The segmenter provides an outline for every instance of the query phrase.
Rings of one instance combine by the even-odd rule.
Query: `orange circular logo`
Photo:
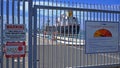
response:
[[[106,29],[101,29],[97,30],[94,34],[94,37],[112,37],[112,35],[110,31]]]

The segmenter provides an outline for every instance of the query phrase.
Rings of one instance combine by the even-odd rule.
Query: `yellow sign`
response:
[[[71,17],[73,16],[73,11],[71,10],[68,11],[68,16]]]

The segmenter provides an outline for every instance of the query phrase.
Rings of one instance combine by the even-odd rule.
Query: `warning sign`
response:
[[[25,57],[25,51],[26,49],[25,42],[7,42],[5,48],[5,55],[7,58],[16,57]]]
[[[98,21],[99,22],[95,21],[96,22],[90,21],[86,21],[86,53],[103,53],[118,52],[119,50],[119,22],[104,22],[100,21],[102,22]]]
[[[5,27],[5,41],[13,41],[11,42],[16,41],[25,41],[26,36],[25,31],[25,25],[23,24],[6,24]]]

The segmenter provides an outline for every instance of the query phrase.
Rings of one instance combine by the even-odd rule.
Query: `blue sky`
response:
[[[120,5],[120,0],[75,0],[80,2],[83,3],[97,4],[115,4]]]
[[[52,1],[57,2],[55,1],[60,2],[67,2],[65,3],[69,2],[72,2],[77,3],[75,2],[79,3],[77,2],[81,3],[88,4],[99,4],[112,5],[120,5],[120,0],[32,0],[34,1],[38,1],[36,2],[41,1],[41,3],[45,1],[45,2]],[[4,5],[6,5],[5,2],[6,4],[6,0],[2,0],[4,1]],[[9,0],[10,3],[12,3],[12,0]],[[5,8],[7,7],[5,6],[4,6]],[[26,8],[28,7],[27,5]]]
[[[65,2],[68,3],[68,2],[73,2],[76,3],[77,2],[77,3],[79,2],[79,3],[84,3],[84,4],[105,4],[105,5],[120,5],[120,0],[33,0],[33,1],[37,1],[36,3],[40,3],[38,1],[41,1],[41,5],[43,2],[46,2],[46,5],[48,1],[50,1],[50,3],[53,3],[51,1],[53,1],[56,2],[57,1],[57,2]],[[6,4],[5,3],[6,3],[6,0],[4,0],[4,8],[6,8]],[[9,3],[9,6],[13,6],[11,4],[12,3],[12,0],[9,1],[10,3]],[[28,9],[28,3],[26,3],[26,9]],[[20,10],[22,10],[22,6],[20,7]],[[4,13],[6,13],[6,11]],[[72,3],[69,3],[72,4]],[[11,10],[10,13],[11,13]],[[28,11],[26,10],[26,11]],[[17,2],[16,2],[17,3]],[[55,3],[54,3],[55,4]],[[16,4],[17,5],[17,4]],[[16,7],[17,8],[17,7]]]
[[[69,2],[80,2],[80,3],[88,3],[88,4],[117,4],[118,5],[120,4],[120,0],[40,0],[40,1],[57,1],[60,2],[60,1],[63,1],[63,2],[65,1],[65,2],[68,2],[69,1]],[[39,1],[39,0],[36,0],[36,1]],[[34,0],[35,1],[35,0]]]
[[[50,3],[49,4],[51,4],[53,3],[51,1],[54,1],[53,4],[56,4],[55,2],[57,2],[55,1],[60,2],[64,3],[62,2],[68,3],[69,1],[71,5],[73,1],[75,3],[76,3],[80,2],[78,3],[89,4],[99,4],[112,5],[120,5],[120,0],[37,0],[32,0],[37,2],[35,3],[38,4],[39,4],[39,1],[40,1],[41,5],[44,1],[46,5],[47,4],[49,3],[47,2],[50,1]],[[25,6],[26,5],[25,7],[26,11],[25,9],[26,15],[26,21],[28,21],[28,2],[26,2]],[[12,0],[9,0],[10,3],[9,4],[10,9],[8,10],[10,10],[9,13],[10,18],[9,16],[10,20],[13,20],[11,19],[12,17],[12,13],[11,9],[12,5],[11,6]],[[20,12],[21,14],[20,13],[22,19],[23,4],[21,2],[20,7]],[[17,3],[16,1],[15,10],[15,16],[17,16],[17,10],[18,6],[17,8]],[[5,4],[7,0],[3,0],[4,2],[4,7],[5,8],[6,8],[6,4]],[[5,9],[4,8],[4,15],[6,14],[6,13]],[[60,4],[58,2],[58,4],[59,6]],[[63,5],[63,4],[62,3],[62,5]],[[47,14],[46,13],[46,15],[47,15]],[[5,17],[5,18],[6,18],[7,17]],[[22,21],[22,20],[21,19],[21,21]]]

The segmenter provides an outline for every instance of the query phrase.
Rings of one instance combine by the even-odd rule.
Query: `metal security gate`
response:
[[[89,54],[85,54],[85,21],[101,21],[116,22],[120,22],[120,6],[118,5],[96,5],[82,4],[71,2],[64,1],[64,2],[56,0],[52,0],[52,2],[49,0],[0,0],[0,68],[105,68],[115,67],[119,66],[120,62],[120,54],[119,52],[113,53],[101,53]],[[5,47],[4,47],[6,43],[4,39],[5,25],[8,24],[21,24],[26,25],[26,41],[25,39],[26,45],[26,56],[24,57],[19,57],[15,58],[15,57],[10,58],[6,58],[5,55]],[[76,23],[76,21],[78,25],[73,25],[69,27],[65,28],[65,25],[70,25],[66,22],[72,22]],[[58,28],[54,27],[57,25],[64,25],[64,27],[60,27]],[[63,24],[59,24],[60,22],[64,22],[67,24],[61,23]],[[78,29],[79,25],[81,27]],[[69,19],[66,17],[70,17]],[[72,19],[71,21],[71,17],[73,17]],[[79,29],[79,33],[77,32]],[[53,27],[48,27],[51,26]]]
[[[33,61],[29,62],[29,63],[33,65],[33,68],[110,68],[119,66],[120,62],[120,56],[119,52],[113,53],[104,53],[86,54],[85,51],[85,21],[94,21],[113,22],[120,22],[120,15],[119,6],[115,6],[93,5],[89,5],[77,4],[72,7],[65,6],[65,4],[63,8],[62,5],[58,6],[50,6],[38,5],[34,5],[33,12],[33,19],[32,19],[34,22],[32,26],[33,32],[33,51],[31,52],[33,56]],[[77,21],[77,24],[76,23],[74,28],[73,24],[71,27],[66,27],[66,26],[65,22],[67,25],[71,24],[66,22],[71,22],[69,21],[75,22],[73,21]],[[80,31],[77,35],[77,25],[78,23],[80,26]],[[75,18],[71,20],[68,18],[69,16]],[[60,26],[58,29],[59,24]],[[64,27],[62,27],[63,24]],[[69,31],[71,30],[72,32]],[[75,34],[74,32],[75,30]],[[107,8],[109,9],[106,9]],[[62,23],[63,22],[65,23]],[[71,28],[73,29],[70,29]]]

